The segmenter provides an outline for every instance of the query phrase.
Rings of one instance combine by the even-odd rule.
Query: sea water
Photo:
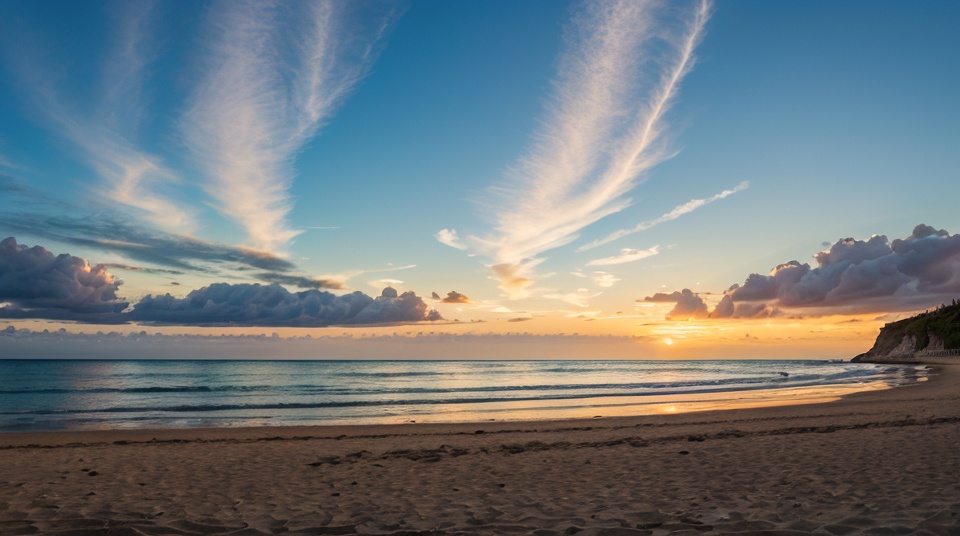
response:
[[[344,361],[71,360],[0,360],[0,431],[257,426],[431,422],[561,418],[649,413],[706,408],[698,403],[750,399],[758,394],[774,403],[788,403],[787,398],[826,388],[838,388],[845,392],[910,383],[922,378],[925,371],[910,367],[841,362],[762,360],[687,361]]]

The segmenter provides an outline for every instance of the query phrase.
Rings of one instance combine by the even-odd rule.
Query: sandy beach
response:
[[[0,434],[0,534],[440,534],[815,534],[960,534],[960,368],[944,365],[931,380],[910,386],[857,394],[829,403],[652,416],[537,422],[288,428],[198,429]]]

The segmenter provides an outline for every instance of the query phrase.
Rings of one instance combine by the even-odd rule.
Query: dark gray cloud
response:
[[[671,293],[665,293],[659,292],[651,296],[646,297],[641,301],[652,303],[676,303],[680,298],[681,292],[675,291]]]
[[[127,307],[128,303],[118,298],[117,293],[120,283],[111,276],[103,265],[92,266],[84,259],[66,254],[56,255],[39,246],[29,247],[17,243],[16,238],[10,237],[0,242],[0,301],[8,304],[0,309],[0,316],[11,318],[41,317],[67,320],[85,317],[107,317],[119,313]]]
[[[35,214],[0,214],[0,229],[8,229],[46,238],[63,243],[83,246],[122,254],[137,261],[189,271],[214,272],[213,266],[219,265],[234,268],[252,268],[274,272],[288,272],[297,268],[290,261],[266,252],[200,240],[195,238],[152,230],[124,220],[117,216],[100,214],[96,217],[51,216]]]
[[[677,291],[670,293],[657,293],[653,296],[645,297],[643,301],[657,303],[676,303],[675,307],[667,314],[667,318],[675,320],[694,318],[703,318],[708,316],[708,309],[706,303],[696,294],[689,289],[684,289],[681,291]]]
[[[283,285],[293,286],[303,289],[343,289],[345,288],[342,282],[330,279],[319,279],[296,275],[270,272],[256,274],[255,278],[268,283],[275,283]]]
[[[18,180],[0,172],[0,191],[7,195],[30,196],[31,192],[27,187]]]
[[[425,302],[413,292],[399,293],[389,286],[376,298],[357,292],[339,296],[315,289],[293,293],[276,283],[270,285],[217,283],[191,292],[184,298],[148,295],[128,309],[129,303],[117,297],[121,282],[108,273],[104,264],[92,266],[84,259],[66,254],[57,256],[43,248],[20,245],[11,236],[0,243],[0,318],[38,318],[54,320],[74,320],[92,323],[116,323],[137,322],[184,325],[280,326],[307,327],[415,322],[442,319],[437,311],[429,309]]]
[[[103,267],[128,271],[132,271],[153,274],[184,275],[185,272],[177,270],[166,269],[135,266],[119,263],[103,263]]]
[[[398,292],[393,288],[388,286],[383,289],[381,293],[381,297],[389,298],[393,299],[398,297]]]
[[[358,291],[340,296],[325,291],[313,290],[291,293],[280,285],[240,284],[217,283],[191,292],[184,298],[177,298],[170,295],[148,296],[140,300],[126,317],[136,321],[183,325],[287,326],[292,327],[319,327],[328,325],[403,323],[442,319],[437,312],[429,310],[424,301],[413,292],[406,292],[398,296],[394,289],[388,288],[376,299]]]
[[[381,295],[352,319],[344,323],[351,324],[403,323],[423,321],[435,321],[443,319],[439,312],[428,307],[421,297],[410,291],[405,292],[397,296],[397,291],[389,287],[384,289]]]
[[[782,309],[801,309],[810,314],[827,314],[841,312],[876,312],[915,309],[946,302],[960,294],[960,236],[922,224],[906,238],[889,241],[886,236],[878,235],[867,240],[843,239],[836,242],[828,250],[815,254],[816,267],[795,260],[778,266],[768,275],[750,274],[743,285],[736,285],[727,291],[711,316],[722,318],[736,317],[741,318],[772,316],[781,314]]]
[[[447,296],[442,299],[442,302],[447,303],[469,303],[470,301],[469,297],[463,294],[459,293],[455,291],[447,292]]]
[[[26,182],[22,180],[0,172],[0,192],[8,202],[16,199],[15,206],[22,208],[25,204],[44,205],[56,207],[60,209],[69,208],[73,208],[73,206],[66,203],[61,200],[46,194],[29,186]]]

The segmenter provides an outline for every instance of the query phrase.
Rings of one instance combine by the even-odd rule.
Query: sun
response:
[[[673,342],[672,338],[667,337],[662,339],[663,343],[667,345],[668,346],[672,346],[674,341]]]

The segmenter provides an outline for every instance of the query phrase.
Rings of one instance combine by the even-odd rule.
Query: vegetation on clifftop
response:
[[[960,349],[960,301],[954,299],[951,305],[943,305],[932,311],[925,312],[913,317],[888,324],[883,327],[873,347],[864,356],[883,356],[888,354],[903,343],[905,337],[912,337],[916,340],[913,350],[918,351],[926,349],[930,344],[932,335],[943,341],[943,349],[947,350]]]

